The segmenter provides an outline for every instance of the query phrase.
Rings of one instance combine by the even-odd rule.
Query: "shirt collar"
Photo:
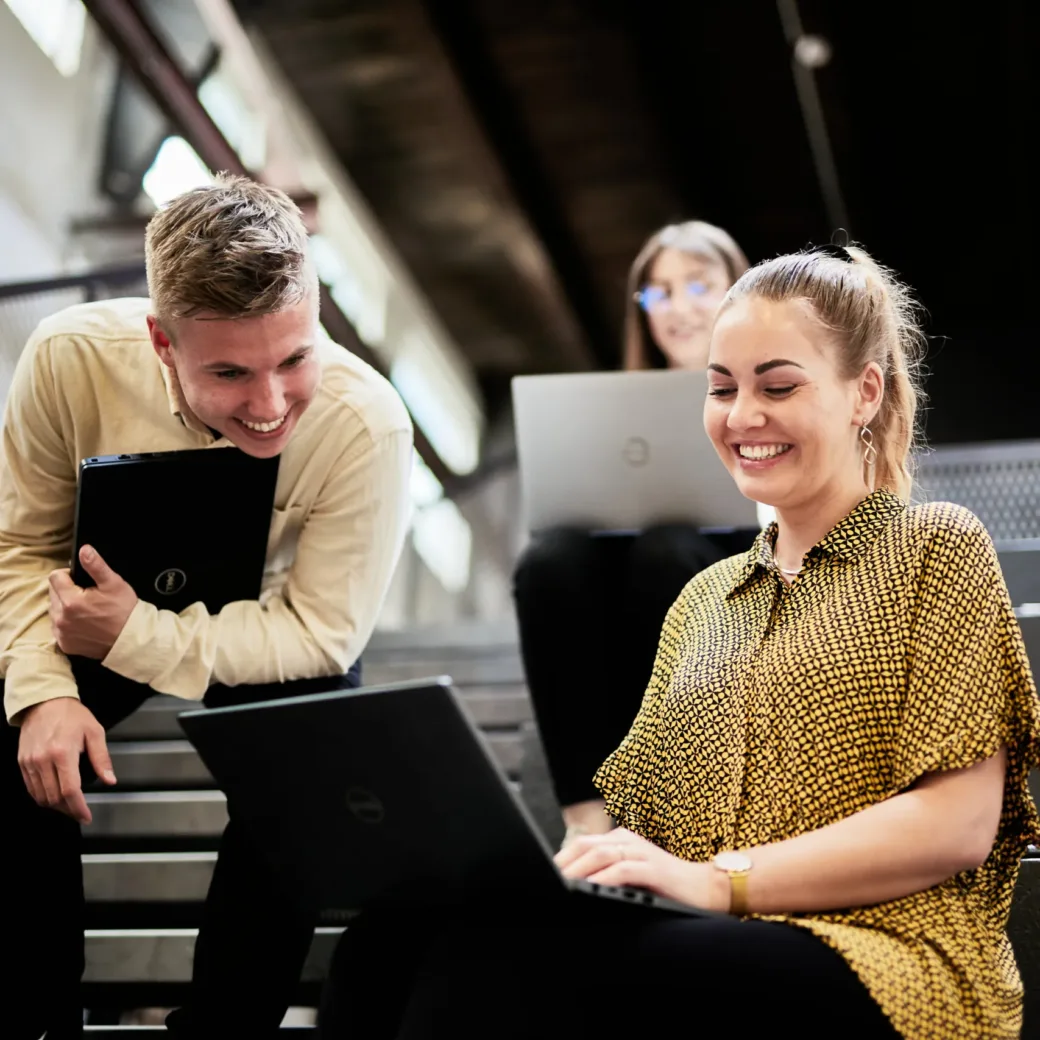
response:
[[[846,561],[852,561],[862,554],[890,522],[906,508],[905,502],[886,488],[882,488],[869,495],[835,526],[824,537],[808,554],[810,562],[824,554]],[[775,569],[773,554],[778,527],[775,521],[761,531],[748,551],[730,589],[729,596],[736,593],[758,575]]]

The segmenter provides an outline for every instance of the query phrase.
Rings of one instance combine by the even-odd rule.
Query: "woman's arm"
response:
[[[745,850],[753,863],[747,882],[748,911],[761,914],[836,910],[888,901],[926,890],[963,871],[979,867],[989,855],[997,834],[1003,799],[1006,751],[1003,747],[997,754],[968,768],[926,775],[908,790],[835,823],[791,839]],[[616,830],[608,834],[579,838],[556,856],[557,863],[567,877],[583,877],[605,884],[643,887],[689,905],[728,912],[731,886],[727,875],[710,864],[684,862],[629,831]]]
[[[960,872],[979,867],[989,855],[995,841],[1002,808],[1006,754],[1003,748],[994,756],[965,769],[927,775],[908,790],[861,811],[841,821],[785,841],[746,850],[754,865],[748,877],[749,910],[756,913],[815,911],[867,905],[895,899],[933,887]],[[721,879],[728,910],[729,880],[723,873]]]

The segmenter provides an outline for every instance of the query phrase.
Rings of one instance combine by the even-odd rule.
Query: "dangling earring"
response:
[[[864,478],[868,487],[873,487],[873,472],[877,459],[877,450],[874,444],[872,432],[865,420],[860,428],[859,437],[863,446],[863,456]]]

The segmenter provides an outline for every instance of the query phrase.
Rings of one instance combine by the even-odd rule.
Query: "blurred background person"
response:
[[[591,780],[597,768],[630,726],[646,686],[665,614],[689,579],[714,561],[748,546],[755,532],[706,535],[691,524],[669,523],[651,527],[636,535],[569,528],[552,529],[536,535],[517,562],[514,589],[524,667],[556,795],[566,823],[565,843],[578,834],[608,830],[611,824]],[[749,266],[744,253],[727,231],[701,220],[663,227],[650,236],[631,265],[627,286],[623,358],[625,370],[670,369],[704,370],[713,319],[728,289]]]

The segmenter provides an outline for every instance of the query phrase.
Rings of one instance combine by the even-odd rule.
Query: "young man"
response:
[[[83,903],[79,827],[91,819],[79,769],[115,784],[104,732],[156,692],[219,704],[357,685],[357,662],[375,623],[406,533],[412,436],[408,413],[392,387],[371,368],[324,337],[318,322],[318,288],[299,211],[284,194],[244,179],[222,176],[215,185],[186,193],[152,218],[145,238],[150,300],[125,299],[71,307],[39,326],[19,360],[8,399],[0,451],[0,671],[7,719],[0,748],[0,810],[4,827],[3,871],[5,972],[4,1035],[13,1040],[80,1035],[79,981],[83,968]],[[184,449],[217,450],[233,445],[256,457],[281,456],[261,600],[233,603],[211,617],[199,603],[176,615],[145,602],[88,546],[79,557],[97,586],[82,590],[68,575],[78,462],[94,455]],[[189,1005],[170,1016],[170,1029],[182,1036],[260,1035],[276,1029],[295,990],[315,920],[278,887],[237,828],[232,804],[199,935]],[[215,538],[234,538],[233,518],[205,515]],[[74,674],[68,655],[94,660]]]

